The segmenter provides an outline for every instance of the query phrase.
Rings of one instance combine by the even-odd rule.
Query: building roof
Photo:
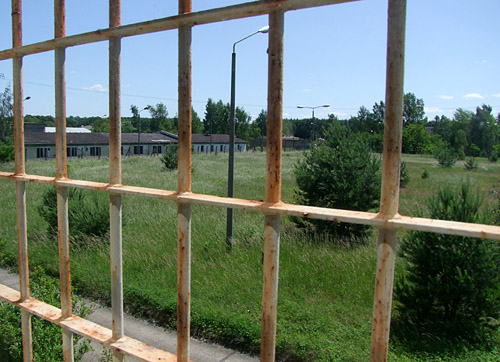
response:
[[[225,134],[211,134],[213,135],[207,134],[192,134],[192,143],[195,144],[208,144],[213,143],[224,144],[228,144],[229,142],[229,135]],[[246,141],[235,137],[235,143],[247,143]]]
[[[66,133],[91,133],[91,130],[82,126],[83,127],[66,127]],[[45,127],[45,132],[48,133],[55,133],[56,131],[56,127]]]

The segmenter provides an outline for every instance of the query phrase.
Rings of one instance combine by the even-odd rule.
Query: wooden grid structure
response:
[[[36,315],[62,327],[64,360],[73,361],[72,335],[76,333],[113,349],[113,361],[124,361],[126,354],[143,361],[188,361],[190,328],[190,279],[191,205],[196,204],[255,211],[265,214],[264,247],[261,361],[275,361],[280,227],[280,215],[371,225],[379,228],[371,351],[371,362],[387,360],[397,228],[500,240],[500,227],[411,217],[399,215],[399,183],[402,134],[404,57],[406,0],[389,0],[386,98],[381,205],[378,213],[352,211],[287,204],[281,201],[281,163],[284,13],[291,10],[349,2],[354,0],[264,0],[192,13],[191,0],[179,0],[179,15],[145,22],[121,26],[121,0],[109,0],[109,28],[65,37],[65,0],[54,0],[55,35],[52,40],[26,45],[22,44],[21,0],[12,0],[13,48],[0,51],[0,60],[13,59],[14,99],[15,173],[0,172],[0,177],[15,181],[17,216],[20,293],[0,284],[0,297],[21,308],[23,339],[24,361],[32,361],[31,314]],[[191,30],[197,25],[267,14],[269,18],[267,137],[266,197],[264,202],[191,193]],[[179,29],[178,104],[178,189],[174,191],[129,186],[121,184],[121,125],[120,68],[121,38],[172,29]],[[124,335],[122,272],[122,196],[128,194],[173,201],[178,204],[178,320],[177,355],[154,348]],[[67,179],[66,135],[65,48],[101,41],[109,41],[109,183]],[[108,193],[110,198],[110,229],[112,330],[72,315],[68,220],[68,187],[90,189]],[[25,174],[22,73],[24,56],[53,50],[55,55],[56,163],[56,178]],[[26,182],[35,182],[53,185],[57,188],[59,258],[60,266],[61,306],[57,308],[30,297],[26,219]]]

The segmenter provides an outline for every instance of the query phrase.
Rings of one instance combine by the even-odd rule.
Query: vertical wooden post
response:
[[[386,95],[386,102],[384,136],[384,145],[382,171],[382,180],[381,203],[379,216],[385,219],[394,217],[398,213],[399,197],[400,164],[401,152],[404,91],[403,89],[404,77],[405,22],[406,6],[406,0],[389,0],[388,29]],[[396,254],[397,234],[395,229],[380,229],[377,250],[377,263],[371,347],[371,362],[381,362],[387,360],[391,313],[395,258]]]
[[[121,185],[121,91],[120,87],[121,83],[121,38],[111,38],[109,41],[109,85],[110,89],[109,96],[109,160],[110,184],[115,185]],[[122,199],[121,195],[114,195],[110,194],[110,245],[111,267],[111,287],[112,309],[112,337],[114,341],[123,338],[124,334],[123,293],[123,271],[122,248]],[[121,0],[109,0],[109,27],[116,27],[121,25]],[[117,350],[113,350],[113,362],[121,362],[125,360],[125,355]]]
[[[191,26],[183,26],[179,28],[178,61],[179,66],[178,75],[178,181],[178,193],[191,192],[191,96]],[[178,203],[178,278],[177,347],[177,361],[182,362],[189,362],[190,350],[190,295],[191,287],[190,283],[191,265],[191,205]],[[179,0],[179,14],[184,14],[192,11],[191,0]]]
[[[68,220],[68,187],[62,186],[57,186],[57,205],[58,227],[59,265],[61,296],[61,310],[63,318],[68,318],[72,316],[70,265],[69,231]],[[66,100],[65,77],[65,48],[55,48],[55,98],[56,132],[56,179],[60,180],[67,178],[66,127]],[[54,0],[54,34],[55,38],[65,37],[65,0]],[[62,328],[63,344],[63,355],[64,361],[73,361],[74,356],[73,349],[73,334],[67,328]]]
[[[281,201],[282,138],[282,113],[283,91],[283,49],[284,15],[283,11],[276,11],[269,14],[269,20],[268,79],[268,96],[266,162],[267,167],[266,182],[266,203],[277,203]],[[278,290],[279,262],[280,227],[280,215],[265,215],[264,244],[263,288],[262,315],[261,352],[260,361],[274,361],[275,357]]]
[[[26,185],[24,181],[16,180],[16,198],[17,220],[18,242],[18,261],[20,284],[20,292],[21,300],[24,301],[30,297],[29,284],[28,252],[27,235],[26,208]],[[24,131],[23,112],[23,99],[22,76],[23,60],[21,56],[14,56],[13,61],[14,127],[15,151],[15,175],[25,175]],[[33,357],[32,352],[31,315],[28,311],[21,310],[22,335],[23,345],[23,358],[25,362],[31,362]],[[12,0],[12,26],[13,48],[22,46],[22,4],[21,0]]]

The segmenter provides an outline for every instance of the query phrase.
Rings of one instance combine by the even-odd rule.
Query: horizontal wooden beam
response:
[[[327,5],[351,2],[360,0],[270,0],[266,1],[250,2],[237,5],[190,13],[127,25],[110,28],[69,36],[58,38],[5,50],[0,51],[0,60],[10,59],[16,56],[22,56],[39,53],[52,50],[56,48],[65,48],[73,46],[80,45],[109,40],[111,38],[120,38],[168,30],[176,29],[182,26],[193,26],[231,20],[263,15],[276,10],[288,11]]]
[[[26,301],[20,302],[20,294],[19,292],[4,285],[0,284],[0,298],[28,312],[67,329],[74,333],[90,339],[102,345],[119,351],[125,354],[141,361],[152,361],[173,362],[177,362],[177,357],[173,354],[166,352],[132,338],[126,336],[116,341],[112,340],[112,331],[100,325],[76,316],[72,316],[68,318],[63,318],[60,309],[33,298],[28,298]]]
[[[94,190],[116,194],[142,196],[173,201],[179,203],[186,203],[237,209],[258,212],[268,215],[286,215],[304,218],[317,219],[338,222],[343,222],[367,225],[387,229],[405,229],[496,240],[500,240],[500,226],[468,223],[397,215],[391,218],[384,219],[381,215],[376,213],[298,205],[285,203],[267,203],[260,201],[193,193],[180,193],[173,191],[133,186],[119,185],[111,185],[107,183],[69,179],[57,180],[53,177],[33,175],[16,175],[12,173],[0,171],[0,178],[29,182],[33,182]]]

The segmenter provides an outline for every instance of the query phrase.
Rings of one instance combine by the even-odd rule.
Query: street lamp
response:
[[[323,105],[311,107],[312,106],[305,106],[299,105],[296,107],[301,109],[303,108],[312,109],[312,119],[311,123],[312,127],[312,137],[314,141],[314,110],[317,108],[327,108],[331,106],[327,104],[328,105]]]
[[[148,105],[138,112],[138,154],[142,154],[141,149],[141,139],[140,141],[141,133],[141,125],[140,114],[142,111],[151,109],[151,106]]]
[[[235,45],[259,33],[269,33],[269,26],[266,25],[255,32],[237,41],[233,45],[232,59],[231,76],[231,98],[230,121],[229,159],[228,176],[228,197],[233,197],[234,193],[234,159],[235,137],[235,83],[236,61]],[[233,225],[233,209],[228,207],[227,212],[226,243],[227,249],[231,249],[232,245]]]

